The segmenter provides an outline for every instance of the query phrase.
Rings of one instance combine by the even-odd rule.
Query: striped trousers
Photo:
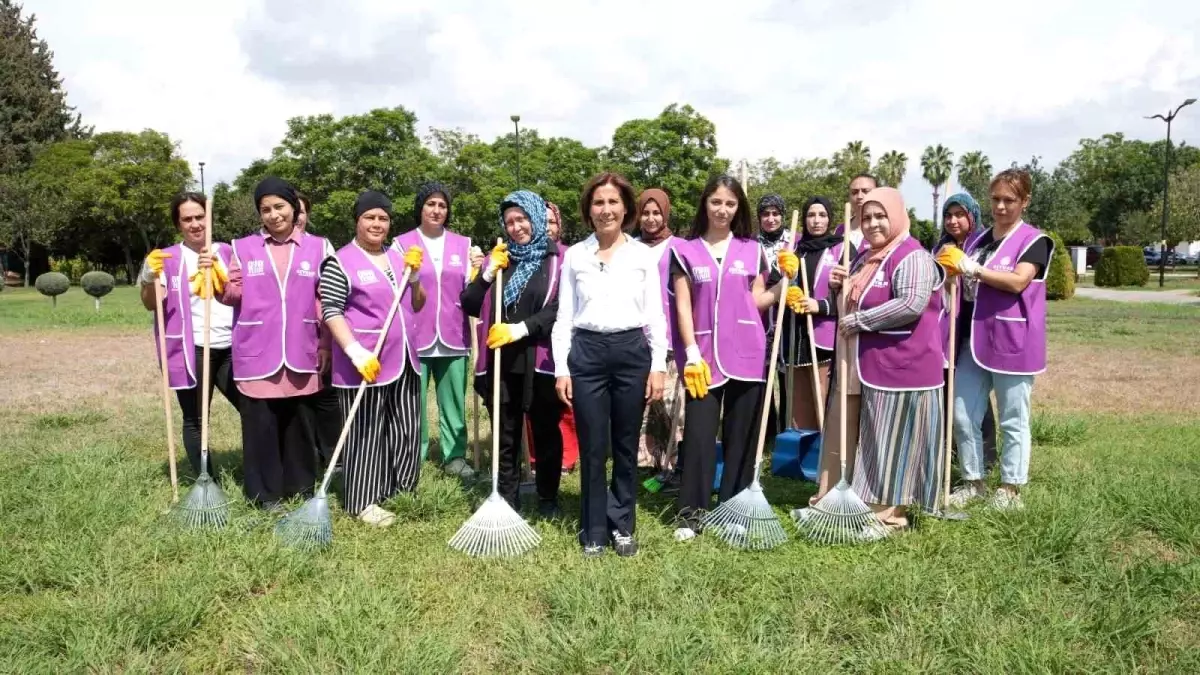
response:
[[[343,464],[345,491],[345,510],[355,516],[370,505],[381,503],[399,491],[413,491],[419,478],[420,452],[420,417],[422,410],[419,393],[420,375],[407,366],[398,380],[386,385],[367,387],[350,429],[343,452]],[[347,416],[357,393],[357,388],[339,388],[338,393],[343,419]]]

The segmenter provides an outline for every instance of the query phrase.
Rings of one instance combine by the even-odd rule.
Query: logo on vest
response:
[[[180,277],[171,277],[171,291],[178,291],[180,288]]]
[[[247,264],[247,276],[262,276],[265,272],[264,261],[260,260],[250,260]]]
[[[1013,271],[1012,258],[1009,256],[1004,256],[997,262],[996,269],[999,271]]]
[[[305,277],[311,277],[315,275],[311,268],[311,263],[308,261],[302,261],[300,264],[300,268],[298,272],[299,275]]]
[[[699,266],[692,269],[692,276],[697,283],[706,283],[712,281],[711,271],[708,266]]]
[[[369,269],[365,270],[358,270],[357,275],[360,284],[367,285],[377,283],[378,279],[374,271]]]
[[[451,254],[449,260],[450,266],[455,267],[462,267],[462,262],[461,257],[457,254]]]
[[[751,274],[750,270],[745,269],[745,266],[742,260],[734,260],[732,269],[730,270],[732,274],[744,276],[747,276]]]

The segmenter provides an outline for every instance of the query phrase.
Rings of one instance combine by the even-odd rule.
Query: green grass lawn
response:
[[[107,411],[78,406],[64,387],[62,406],[31,415],[0,409],[0,671],[13,672],[599,672],[944,672],[1200,672],[1200,419],[1191,414],[1087,414],[1037,397],[1035,444],[1026,511],[1001,515],[977,508],[964,524],[921,520],[917,530],[871,546],[826,549],[795,538],[774,551],[742,554],[707,536],[681,546],[671,539],[669,499],[640,495],[638,558],[583,560],[575,543],[578,479],[564,481],[566,523],[535,522],[544,543],[523,559],[494,561],[468,559],[445,544],[482,497],[425,468],[417,496],[392,500],[400,522],[381,532],[337,514],[333,548],[308,556],[278,546],[267,524],[239,505],[231,527],[219,533],[186,533],[162,513],[169,500],[160,404],[147,394]],[[1200,310],[1073,301],[1052,305],[1051,348],[1096,350],[1118,360],[1133,346],[1155,343],[1164,356],[1194,355],[1200,347]],[[0,293],[0,340],[7,344],[102,326],[128,326],[129,340],[144,339],[148,318],[129,288],[114,292],[97,318],[87,297],[73,288],[54,313],[36,293]],[[228,489],[237,495],[238,437],[233,412],[223,403],[215,405],[214,444]],[[769,479],[765,491],[781,518],[813,492],[810,484]]]
[[[1193,270],[1188,272],[1185,268],[1180,268],[1180,271],[1174,274],[1169,273],[1164,279],[1164,285],[1159,287],[1157,269],[1151,270],[1150,278],[1145,286],[1118,287],[1113,290],[1145,290],[1149,291],[1200,290],[1200,279]],[[1094,274],[1089,274],[1078,279],[1077,285],[1081,287],[1095,287]]]

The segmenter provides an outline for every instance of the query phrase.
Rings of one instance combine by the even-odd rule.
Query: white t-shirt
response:
[[[426,253],[427,261],[433,264],[435,274],[439,279],[442,271],[446,237],[444,233],[436,238],[430,238],[418,229],[418,233]],[[455,349],[448,346],[439,339],[426,349],[419,350],[418,357],[423,358],[454,357],[469,355],[469,349]],[[436,303],[440,300],[433,294],[437,292],[437,286],[425,289],[428,295],[426,303]]]
[[[233,308],[212,300],[211,305],[210,320],[210,348],[227,349],[231,347],[232,340]],[[201,347],[203,343],[204,315],[204,301],[197,296],[191,294],[189,289],[193,341],[196,347]],[[191,285],[188,277],[198,269],[198,253],[184,245],[180,245],[183,274],[180,283]],[[144,264],[143,275],[149,275]],[[170,289],[171,284],[165,288]]]

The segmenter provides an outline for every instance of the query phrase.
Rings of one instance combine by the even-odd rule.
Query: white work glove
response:
[[[374,352],[363,347],[359,342],[355,341],[346,347],[344,351],[362,377],[369,383],[373,383],[378,376],[381,366]]]
[[[981,267],[979,263],[972,257],[968,255],[963,255],[958,261],[956,266],[959,271],[965,278],[974,279],[978,273]]]

